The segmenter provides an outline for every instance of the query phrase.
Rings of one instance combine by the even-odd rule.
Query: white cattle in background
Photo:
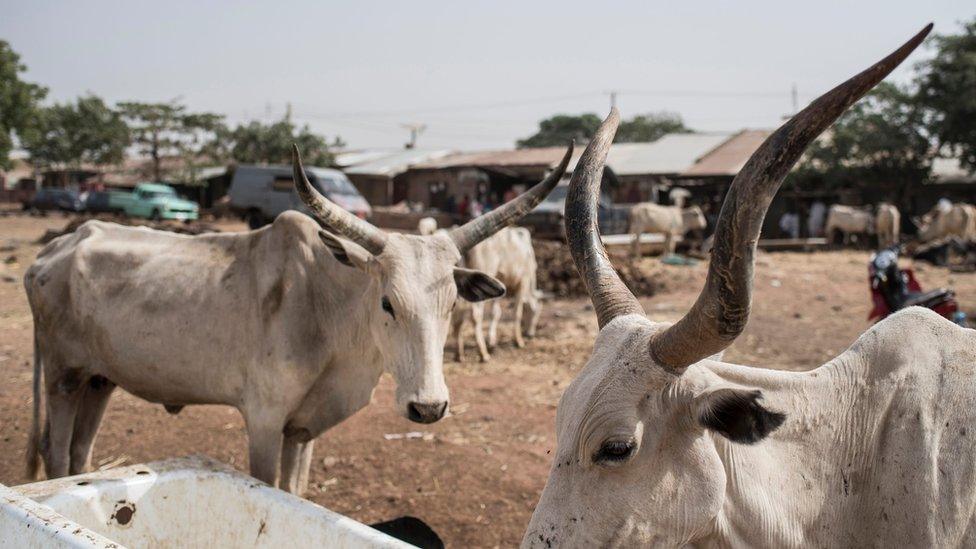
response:
[[[542,307],[537,286],[537,264],[530,233],[526,228],[512,227],[502,230],[472,248],[465,256],[464,263],[466,267],[485,272],[501,281],[507,287],[507,293],[514,305],[513,335],[517,348],[525,347],[524,336],[534,337]],[[485,308],[489,302],[468,304],[460,302],[454,313],[452,323],[458,360],[464,360],[464,327],[469,319],[473,325],[476,342],[481,360],[487,362],[490,358],[489,350],[498,344],[498,327],[502,313],[502,297],[490,301],[492,309],[492,317],[489,325],[487,345],[485,340],[483,324]],[[524,307],[528,307],[528,315],[524,316]]]
[[[842,236],[842,241],[845,245],[850,243],[854,237],[861,237],[866,238],[875,232],[875,222],[873,214],[866,210],[850,206],[835,204],[829,207],[825,228],[825,235],[830,243],[835,242],[838,235]]]
[[[897,244],[900,239],[900,228],[901,220],[899,210],[894,205],[887,203],[882,203],[878,206],[875,218],[876,224],[875,228],[879,243],[879,247],[884,248]]]

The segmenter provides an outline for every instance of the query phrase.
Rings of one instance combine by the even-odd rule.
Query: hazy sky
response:
[[[624,117],[659,109],[679,112],[695,130],[723,130],[774,126],[791,108],[790,88],[797,84],[801,105],[890,52],[931,20],[940,33],[957,31],[959,22],[976,16],[973,0],[792,1],[716,2],[674,1],[507,2],[432,1],[278,2],[274,5],[226,1],[192,2],[0,1],[0,38],[8,40],[30,68],[26,77],[49,87],[54,100],[67,100],[89,91],[111,100],[161,101],[179,97],[193,109],[225,113],[230,121],[279,118],[290,101],[296,119],[329,136],[339,135],[353,147],[398,147],[408,138],[403,123],[426,123],[418,146],[470,149],[504,147],[533,132],[538,120],[554,113],[607,112],[609,90],[619,90],[618,104]],[[911,71],[902,66],[893,78],[904,81]],[[929,55],[925,50],[909,59],[909,64]]]

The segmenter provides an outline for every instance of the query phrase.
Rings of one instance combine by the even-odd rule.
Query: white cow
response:
[[[919,221],[919,239],[924,242],[929,242],[953,236],[968,240],[976,239],[976,207],[966,203],[954,203],[943,209],[937,205]]]
[[[897,244],[900,239],[900,212],[893,204],[886,203],[879,204],[875,218],[876,222],[876,232],[879,242],[879,247],[884,248]]]
[[[29,471],[36,475],[40,450],[49,478],[88,471],[94,437],[114,386],[175,411],[187,404],[225,404],[239,408],[247,424],[251,475],[297,493],[306,483],[313,439],[368,404],[381,373],[389,372],[396,382],[396,411],[415,422],[434,423],[447,412],[449,397],[443,374],[443,349],[449,328],[450,312],[458,296],[475,302],[504,294],[504,285],[486,274],[455,266],[466,251],[531,210],[557,184],[570,157],[572,146],[557,170],[525,195],[459,228],[427,237],[384,232],[328,201],[309,184],[295,148],[295,183],[299,194],[325,229],[309,216],[286,211],[272,225],[248,233],[189,236],[93,221],[45,246],[24,278],[35,325],[35,396],[34,423],[27,452]],[[47,408],[43,442],[39,433],[42,369]]]
[[[876,324],[840,356],[810,372],[775,371],[721,362],[714,356],[731,344],[746,326],[750,309],[754,255],[765,212],[781,182],[807,146],[848,107],[883,78],[920,43],[930,26],[893,54],[817,100],[769,137],[735,178],[718,219],[714,247],[704,289],[688,313],[675,324],[652,322],[615,273],[596,233],[597,194],[604,161],[618,121],[615,110],[598,131],[574,171],[566,206],[567,236],[572,254],[593,302],[600,328],[590,359],[562,396],[556,416],[556,443],[550,475],[522,542],[524,547],[976,547],[976,332],[953,324],[928,309],[907,308]]]
[[[436,232],[438,227],[437,220],[432,217],[424,217],[419,220],[418,225],[418,232],[420,235],[427,236],[431,235]]]
[[[665,255],[674,253],[678,239],[688,232],[695,230],[704,230],[706,226],[706,220],[702,211],[698,206],[683,208],[679,205],[665,206],[653,203],[640,203],[633,206],[630,213],[629,226],[629,231],[633,235],[632,250],[634,257],[641,257],[640,238],[643,233],[660,234],[665,234]]]
[[[858,235],[866,237],[875,232],[875,223],[874,216],[868,211],[850,206],[835,204],[830,207],[828,212],[825,229],[825,234],[831,243],[836,241],[836,234],[840,234],[845,245],[850,243],[853,236]]]
[[[515,307],[514,335],[517,348],[525,347],[523,333],[529,337],[534,337],[541,310],[541,304],[537,288],[537,264],[529,230],[519,227],[510,227],[502,230],[472,248],[465,256],[465,266],[483,272],[498,279],[506,286],[508,295],[512,297]],[[502,312],[501,299],[493,299],[492,303],[492,317],[489,327],[487,345],[483,334],[483,319],[486,302],[466,304],[462,303],[455,309],[452,321],[452,330],[456,339],[457,359],[462,362],[464,355],[463,327],[470,318],[474,327],[475,338],[482,362],[490,361],[489,348],[494,348],[498,342],[497,329]],[[527,306],[530,314],[524,318],[523,309]]]

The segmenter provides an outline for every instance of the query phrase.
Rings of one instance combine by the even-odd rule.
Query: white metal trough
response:
[[[12,487],[0,486],[0,547],[51,548],[79,548],[170,547],[211,549],[227,547],[289,548],[407,548],[412,546],[321,506],[268,486],[221,463],[203,457],[188,457],[145,464]]]

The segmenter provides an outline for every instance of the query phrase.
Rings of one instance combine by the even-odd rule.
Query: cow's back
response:
[[[658,233],[665,232],[680,232],[683,223],[681,210],[676,207],[663,206],[655,203],[646,202],[637,204],[631,209],[630,218],[630,230],[632,231],[638,227],[642,228],[643,232]]]
[[[836,361],[850,374],[860,372],[850,396],[857,405],[838,404],[839,422],[851,426],[844,431],[847,441],[837,441],[836,447],[849,447],[845,456],[837,456],[843,497],[825,520],[847,523],[847,529],[860,540],[853,545],[869,545],[885,540],[903,546],[972,546],[976,538],[967,538],[976,510],[976,331],[957,326],[928,309],[913,307],[895,313],[873,327]]]
[[[106,377],[139,396],[152,401],[189,403],[206,402],[234,404],[250,371],[266,368],[284,348],[290,352],[294,330],[288,330],[287,316],[297,316],[292,303],[308,303],[307,288],[296,283],[311,257],[310,245],[316,242],[317,225],[310,219],[298,213],[282,215],[274,224],[254,232],[190,236],[95,221],[86,222],[75,233],[56,239],[43,250],[24,278],[44,356],[67,369],[79,369]]]
[[[511,227],[502,230],[477,245],[466,254],[465,261],[466,266],[486,273],[499,279],[506,285],[508,293],[512,294],[520,288],[523,282],[530,278],[534,281],[537,265],[529,231],[520,227]]]

